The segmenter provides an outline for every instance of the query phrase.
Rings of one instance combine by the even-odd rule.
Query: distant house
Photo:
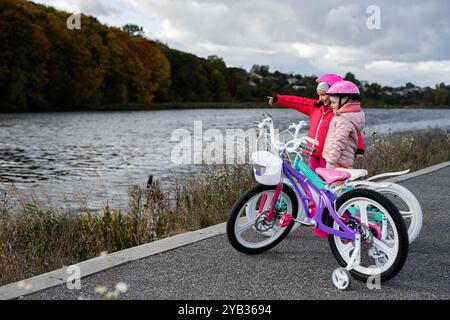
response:
[[[249,85],[254,86],[254,87],[258,85],[257,84],[262,82],[264,79],[264,77],[256,73],[250,72],[252,73],[248,73],[248,81]]]
[[[261,81],[265,78],[259,74],[255,73],[251,73],[249,74],[251,79],[254,80]]]
[[[296,90],[302,89],[306,89],[306,87],[303,82],[302,79],[297,78],[299,77],[292,76],[288,76],[286,80],[291,87]]]
[[[404,88],[402,89],[396,88],[394,92],[397,95],[402,96],[404,97],[410,95],[408,94],[417,93],[421,93],[423,92],[423,88],[417,87],[411,87],[409,88]],[[383,93],[387,94],[384,92],[383,92]]]
[[[403,96],[406,96],[413,93],[419,93],[423,91],[422,88],[418,87],[413,87],[411,88],[405,88],[402,90],[403,94]]]
[[[287,78],[287,80],[288,84],[292,86],[292,85],[296,85],[300,83],[299,79],[298,79],[295,77],[291,77],[293,76]]]

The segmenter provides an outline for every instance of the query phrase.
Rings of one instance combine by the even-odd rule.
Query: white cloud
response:
[[[292,46],[297,52],[298,56],[304,58],[314,58],[323,55],[326,48],[327,47],[323,45],[313,44],[293,43]]]
[[[119,12],[118,8],[114,8],[106,4],[108,1],[96,0],[34,0],[34,2],[40,3],[52,6],[58,9],[63,10],[69,12],[78,13],[80,12],[86,14],[102,17],[107,17],[118,13]]]
[[[128,22],[142,25],[149,37],[158,39],[177,49],[187,51],[204,57],[213,54],[223,57],[227,64],[249,68],[254,64],[264,64],[281,71],[307,74],[327,72],[345,73],[349,71],[354,73],[357,77],[392,85],[404,84],[408,81],[430,85],[443,81],[450,82],[441,61],[450,60],[450,26],[448,22],[449,2],[445,0],[438,0],[427,2],[416,0],[405,1],[379,0],[375,3],[371,0],[358,0],[348,1],[344,4],[338,0],[317,0],[313,1],[297,0],[149,0],[40,0],[40,2],[51,4],[59,8],[78,6],[92,15],[102,15],[99,20],[120,26]],[[366,9],[372,4],[379,5],[381,12],[381,30],[368,30],[366,23],[368,16]]]
[[[417,85],[424,86],[433,86],[440,82],[450,83],[450,60],[432,61],[404,62],[384,60],[385,61],[376,61],[366,64],[362,73],[369,74],[377,78],[380,83],[387,83],[385,77],[390,77],[390,80],[398,84],[405,84],[405,78]]]

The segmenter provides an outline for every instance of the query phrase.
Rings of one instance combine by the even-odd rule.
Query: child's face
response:
[[[339,108],[339,98],[335,96],[334,96],[330,98],[330,105],[333,110],[333,112],[336,112]]]
[[[325,105],[330,105],[330,99],[328,95],[326,95],[326,92],[322,90],[317,90],[317,93],[319,97],[319,100]]]
[[[336,102],[331,101],[331,105],[330,103],[332,110],[333,108],[333,112],[336,112],[339,108],[339,104],[340,103]]]

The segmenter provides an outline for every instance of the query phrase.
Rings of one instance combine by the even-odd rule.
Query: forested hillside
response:
[[[145,38],[141,27],[130,24],[121,28],[109,27],[102,24],[94,17],[81,15],[81,29],[70,30],[67,26],[67,20],[72,14],[24,0],[1,0],[0,5],[0,111],[76,110],[80,108],[96,110],[100,107],[118,106],[125,110],[132,104],[145,106],[157,102],[220,102],[233,103],[257,101],[264,102],[267,95],[278,93],[316,97],[315,75],[307,76],[269,71],[269,66],[254,65],[250,71],[241,68],[227,67],[222,58],[212,55],[205,59],[192,54],[173,49],[158,41]],[[357,80],[352,73],[347,73],[346,78],[360,85],[364,105],[374,107],[405,106],[437,107],[450,106],[450,86],[442,83],[433,88],[421,88],[409,83],[402,87],[394,88]]]
[[[157,91],[166,89],[170,84],[170,64],[161,50],[144,38],[131,36],[120,29],[107,27],[101,24],[93,17],[82,16],[82,29],[69,30],[65,22],[70,14],[22,0],[1,0],[0,5],[0,109],[50,109],[62,106],[68,108],[84,105],[97,105],[107,103],[125,103],[132,102],[149,103],[153,101]]]

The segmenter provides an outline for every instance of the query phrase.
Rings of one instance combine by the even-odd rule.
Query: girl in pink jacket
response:
[[[330,97],[325,93],[335,83],[343,80],[341,77],[335,74],[325,74],[317,79],[317,92],[319,100],[295,96],[283,95],[277,94],[272,97],[268,97],[270,105],[276,104],[279,105],[294,109],[308,116],[310,121],[310,129],[307,136],[317,140],[319,144],[313,147],[317,150],[308,157],[309,166],[313,171],[317,168],[322,167],[326,167],[326,162],[323,156],[323,150],[330,123],[334,115],[333,111],[330,105]],[[364,152],[364,147],[361,133],[358,137],[359,144],[354,156],[362,155]]]
[[[333,168],[340,167],[347,168],[351,168],[354,162],[355,154],[358,144],[358,135],[364,127],[365,123],[365,115],[361,108],[359,100],[360,92],[356,85],[349,81],[344,80],[336,83],[326,92],[330,96],[331,106],[334,112],[334,116],[331,121],[325,141],[323,152],[323,158],[327,161],[326,168]]]

